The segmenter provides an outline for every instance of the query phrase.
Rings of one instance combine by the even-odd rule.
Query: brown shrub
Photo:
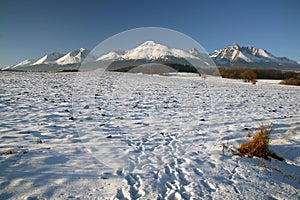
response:
[[[288,78],[283,80],[279,83],[282,84],[287,85],[291,85],[300,86],[300,80],[299,80],[295,78]]]
[[[267,126],[261,125],[260,129],[256,132],[252,140],[251,141],[242,143],[237,149],[240,155],[244,157],[245,156],[252,158],[254,156],[255,156],[267,159],[270,157],[273,157],[278,159],[279,156],[269,150],[270,133],[271,133],[273,129],[271,124]]]
[[[270,134],[272,130],[273,130],[271,126],[266,127],[262,125],[258,131],[255,134],[252,140],[251,141],[242,143],[237,149],[241,154],[242,156],[246,156],[251,158],[254,156],[260,157],[263,158],[268,158],[268,156],[270,156],[269,144],[270,138]]]
[[[240,74],[240,78],[244,80],[244,82],[250,82],[254,83],[255,82],[256,84],[256,76],[255,72],[251,69],[248,69],[246,70],[242,73]]]
[[[256,79],[252,79],[250,82],[253,84],[256,84],[257,82],[257,80]]]

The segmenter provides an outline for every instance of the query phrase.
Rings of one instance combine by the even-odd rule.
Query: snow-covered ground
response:
[[[204,81],[196,76],[166,76],[112,73],[99,74],[93,73],[32,73],[0,72],[0,199],[300,199],[300,87],[279,85],[277,81],[260,81],[255,85],[236,80],[222,79],[218,77],[207,77]],[[258,158],[242,158],[222,150],[222,144],[236,147],[242,142],[250,139],[246,137],[247,129],[258,128],[262,123],[266,124],[273,123],[274,129],[271,136],[271,149],[286,159],[282,162],[277,160],[265,160]]]

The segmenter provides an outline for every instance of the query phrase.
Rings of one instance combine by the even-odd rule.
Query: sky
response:
[[[241,46],[251,45],[257,48],[263,48],[276,56],[284,56],[294,60],[300,61],[300,0],[216,0],[212,1],[206,0],[90,0],[83,1],[75,0],[0,0],[0,67],[15,64],[27,58],[35,59],[49,53],[56,52],[65,53],[83,47],[91,50],[104,40],[118,33],[135,28],[146,27],[159,27],[171,29],[185,34],[197,41],[210,53],[216,49],[221,49],[236,42]]]

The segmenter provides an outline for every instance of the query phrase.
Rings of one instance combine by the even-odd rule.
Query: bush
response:
[[[283,80],[279,83],[282,84],[287,85],[291,85],[300,86],[300,80],[299,80],[295,78],[288,78]]]
[[[240,74],[240,78],[243,79],[244,82],[251,82],[255,84],[256,82],[256,75],[254,71],[249,69]]]
[[[257,80],[256,79],[252,79],[250,82],[253,84],[256,84],[257,82]]]
[[[272,125],[268,125],[268,126],[261,125],[260,129],[257,131],[251,141],[242,143],[237,149],[239,155],[243,157],[248,157],[252,158],[253,156],[260,157],[266,159],[270,159],[268,158],[272,157],[279,160],[284,160],[283,158],[270,151],[269,148],[270,135],[273,130]]]

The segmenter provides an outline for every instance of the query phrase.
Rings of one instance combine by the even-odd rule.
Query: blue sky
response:
[[[187,0],[183,1],[169,0],[101,0],[95,1],[59,0],[0,0],[0,66],[15,64],[27,58],[37,58],[52,52],[60,52],[64,53],[81,47],[92,49],[105,39],[120,32],[139,27],[162,27],[172,29],[184,33],[196,40],[209,52],[222,48],[235,42],[243,46],[248,44],[265,49],[277,56],[283,56],[300,61],[300,0],[216,0],[212,1],[200,0]]]

